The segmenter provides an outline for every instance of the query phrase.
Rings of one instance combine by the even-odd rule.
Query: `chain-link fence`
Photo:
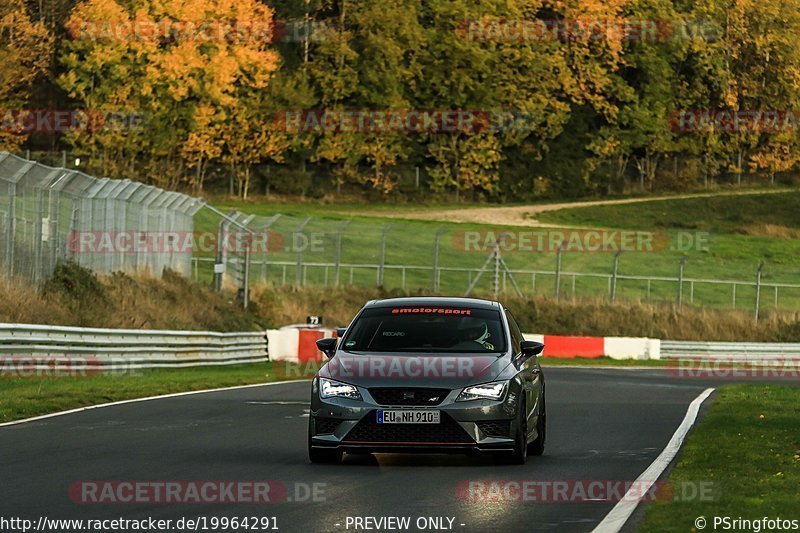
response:
[[[50,167],[20,158],[5,152],[0,152],[0,244],[4,272],[9,277],[17,277],[36,283],[48,278],[59,261],[69,260],[99,273],[118,271],[148,271],[160,274],[166,267],[190,276],[192,250],[181,250],[180,237],[193,234],[194,215],[205,203],[189,196],[126,180],[97,179],[79,171]]]
[[[741,236],[672,230],[664,231],[576,230],[506,227],[338,215],[312,217],[282,214],[259,216],[234,211],[226,215],[192,197],[125,180],[95,179],[76,170],[49,167],[0,152],[0,252],[6,274],[39,282],[48,276],[59,260],[71,260],[98,273],[146,270],[157,274],[167,267],[199,280],[238,290],[246,304],[248,287],[255,283],[302,286],[379,286],[389,289],[454,294],[518,294],[567,298],[600,298],[610,300],[671,301],[677,303],[748,310],[765,309],[797,310],[800,306],[800,275],[795,258],[800,255],[800,242],[768,240],[743,252]],[[498,237],[501,260],[491,258]]]
[[[228,284],[241,288],[246,273],[251,283],[302,286],[381,286],[385,288],[461,295],[473,288],[473,294],[523,294],[568,299],[638,300],[746,310],[765,309],[797,310],[800,306],[800,274],[791,260],[783,260],[769,247],[763,251],[772,255],[762,265],[762,258],[738,252],[739,237],[691,231],[648,231],[617,234],[617,230],[598,230],[596,238],[624,246],[620,239],[634,239],[634,245],[624,252],[576,248],[573,241],[591,242],[592,231],[539,228],[494,228],[490,226],[343,216],[255,216],[234,212],[229,215],[245,228],[226,227],[231,234],[229,250],[219,256],[197,254],[194,261],[194,277],[203,280],[211,279],[215,261],[219,275]],[[492,241],[503,234],[513,238],[501,248],[502,262],[492,260]],[[800,243],[780,242],[781,253],[788,256],[800,252]],[[567,244],[562,250],[552,244],[555,239],[564,239]],[[208,227],[218,231],[217,221],[207,222]]]

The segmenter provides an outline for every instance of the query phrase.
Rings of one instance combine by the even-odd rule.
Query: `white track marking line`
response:
[[[309,380],[286,380],[288,381],[273,382],[226,387],[183,392],[161,395],[138,398],[87,406],[69,410],[52,413],[15,421],[0,423],[0,427],[16,425],[90,410],[125,404],[178,397],[199,394],[241,389],[260,387],[293,383],[301,383]]]
[[[683,420],[662,452],[654,461],[637,479],[632,487],[595,528],[592,533],[616,533],[620,531],[632,514],[644,496],[648,494],[652,486],[676,456],[688,433],[696,420],[701,405],[715,389],[708,388],[692,401]]]

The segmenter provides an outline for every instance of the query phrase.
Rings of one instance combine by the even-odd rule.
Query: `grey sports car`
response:
[[[523,465],[528,454],[539,455],[544,451],[546,432],[545,380],[537,357],[545,347],[542,343],[525,340],[511,312],[500,303],[477,299],[428,297],[378,300],[367,303],[345,330],[339,330],[341,339],[329,338],[317,340],[317,346],[329,359],[313,379],[308,436],[309,457],[312,462],[340,462],[343,453],[396,452],[456,453],[490,452],[505,461]]]

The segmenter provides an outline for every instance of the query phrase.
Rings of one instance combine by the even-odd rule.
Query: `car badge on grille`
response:
[[[403,394],[403,398],[404,400],[409,399],[414,399],[414,392],[412,391],[404,391]]]

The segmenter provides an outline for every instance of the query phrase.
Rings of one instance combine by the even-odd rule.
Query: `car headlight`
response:
[[[507,382],[494,382],[468,387],[461,392],[456,401],[464,401],[482,399],[498,400],[503,396],[507,387]]]
[[[356,386],[324,378],[320,378],[320,398],[340,397],[361,400],[362,398]]]

